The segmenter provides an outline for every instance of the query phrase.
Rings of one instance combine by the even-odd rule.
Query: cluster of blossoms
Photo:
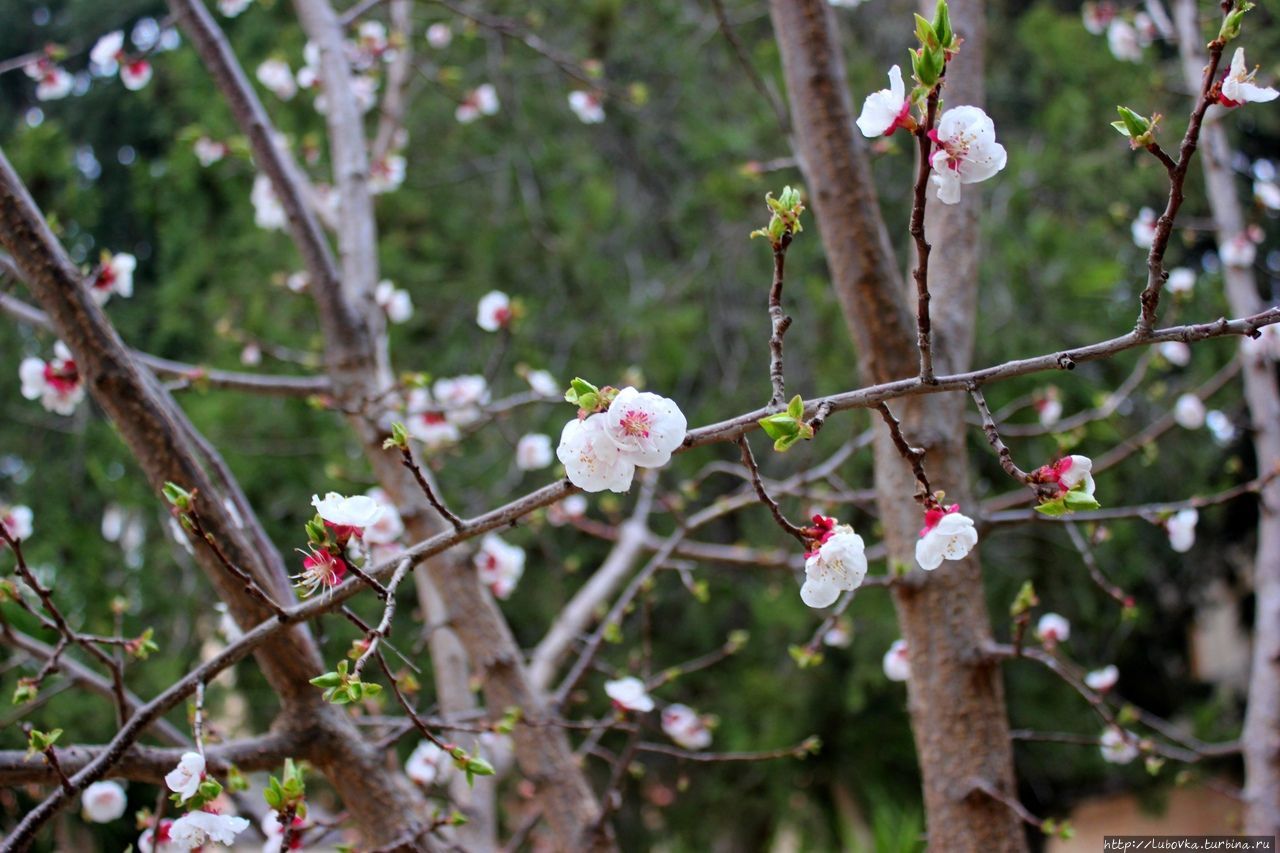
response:
[[[136,91],[145,87],[150,80],[153,72],[150,64],[143,56],[129,57],[124,48],[125,36],[123,30],[116,30],[100,37],[89,53],[91,69],[96,76],[109,76],[118,70],[120,79],[125,88],[131,91]]]
[[[131,297],[133,290],[133,275],[137,264],[136,259],[132,254],[103,251],[98,268],[89,282],[90,292],[97,304],[105,304],[113,294],[126,298]]]
[[[524,572],[526,556],[524,549],[506,542],[497,535],[490,532],[484,536],[479,549],[473,559],[481,583],[488,587],[495,597],[504,600],[508,598],[514,590]]]
[[[484,83],[466,93],[455,110],[455,117],[458,122],[464,124],[469,124],[483,117],[495,115],[499,110],[500,104],[495,87],[489,83]]]
[[[256,226],[265,230],[282,230],[286,227],[288,220],[284,209],[277,195],[269,177],[263,173],[259,173],[255,176],[250,198],[251,203],[254,209],[254,220]]]
[[[322,498],[313,494],[312,503],[317,513],[317,520],[307,524],[310,539],[308,551],[304,552],[302,573],[294,577],[304,596],[309,596],[322,589],[337,586],[345,577],[349,568],[349,561],[358,565],[368,559],[368,531],[382,519],[388,510],[378,499],[365,495],[348,497],[330,491]],[[403,531],[401,523],[377,533],[374,538],[396,540]]]
[[[383,279],[376,286],[374,292],[375,303],[383,310],[389,322],[393,324],[402,324],[411,319],[413,312],[413,305],[411,296],[408,291],[397,288],[391,280]]]
[[[1220,244],[1218,255],[1219,259],[1224,266],[1239,268],[1250,268],[1257,258],[1257,246],[1263,242],[1265,236],[1263,231],[1258,225],[1251,225],[1244,230],[1231,236]]]
[[[666,707],[661,714],[661,724],[663,732],[675,743],[685,749],[695,751],[705,749],[712,743],[712,733],[704,718],[691,708],[682,704],[673,704]]]
[[[418,388],[410,392],[406,405],[406,427],[410,435],[430,450],[456,443],[461,437],[460,429],[476,424],[483,416],[483,407],[491,400],[487,381],[480,374],[437,379],[430,389]]]
[[[606,681],[605,686],[605,692],[616,710],[622,713],[630,712],[645,713],[652,711],[655,707],[654,701],[648,693],[643,681],[633,676],[627,676],[620,679]]]
[[[207,775],[205,758],[198,752],[188,752],[183,754],[177,766],[165,776],[165,784],[175,795],[175,801],[192,807],[185,815],[171,822],[162,822],[160,826],[149,828],[139,840],[139,850],[158,849],[167,845],[184,850],[196,849],[208,844],[234,845],[237,836],[248,827],[250,821],[238,816],[218,813],[210,803],[221,791],[221,787]]]
[[[657,468],[667,464],[674,450],[679,447],[687,431],[687,420],[677,404],[669,398],[627,387],[619,390],[608,387],[601,389],[576,378],[566,399],[579,405],[579,416],[565,424],[556,453],[572,483],[587,492],[611,491],[621,493],[629,491],[636,467]]]
[[[1153,43],[1159,36],[1159,31],[1150,15],[1142,11],[1136,12],[1130,20],[1120,16],[1115,6],[1110,2],[1086,2],[1082,8],[1083,23],[1087,31],[1094,35],[1105,35],[1110,50],[1114,57],[1120,61],[1141,62],[1143,57],[1143,49]]]
[[[401,153],[395,152],[373,161],[370,165],[370,172],[368,186],[371,194],[378,195],[389,193],[398,189],[403,185],[406,175],[407,164],[405,156]]]
[[[56,342],[53,357],[49,362],[33,356],[23,359],[19,366],[22,396],[29,400],[39,400],[46,410],[65,416],[70,416],[84,397],[85,392],[82,378],[70,351],[62,342]]]
[[[33,511],[25,505],[6,505],[0,502],[0,524],[12,539],[24,541],[30,538],[33,533]]]

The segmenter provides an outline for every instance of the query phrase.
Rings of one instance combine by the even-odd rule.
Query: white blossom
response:
[[[1216,442],[1221,445],[1227,445],[1234,441],[1237,435],[1236,427],[1228,415],[1218,410],[1211,410],[1206,415],[1205,423]]]
[[[403,184],[406,174],[406,158],[401,154],[390,154],[385,157],[374,161],[370,166],[369,187],[370,193],[375,195],[384,194],[395,191]]]
[[[851,591],[857,589],[865,578],[868,567],[863,539],[848,525],[838,525],[829,529],[818,548],[806,555],[805,570],[806,579],[800,590],[802,602],[812,608],[818,609],[827,607],[834,603],[842,591]]]
[[[1190,363],[1192,353],[1189,345],[1181,341],[1165,341],[1158,346],[1158,351],[1163,358],[1172,365],[1179,367],[1184,367]]]
[[[123,56],[123,51],[125,38],[123,30],[116,30],[103,35],[99,38],[89,52],[89,58],[92,71],[99,76],[107,76],[115,73],[118,67],[118,62]]]
[[[635,677],[630,676],[619,679],[607,681],[605,685],[606,694],[617,708],[627,711],[634,711],[645,713],[653,710],[655,706],[653,699],[649,696],[643,682]]]
[[[138,838],[137,846],[140,853],[167,853],[167,851],[178,849],[171,841],[170,831],[174,821],[166,818],[160,821],[159,828],[159,841],[155,844],[156,832],[153,828],[146,828]]]
[[[1088,672],[1084,679],[1086,686],[1093,690],[1100,692],[1105,692],[1109,690],[1118,682],[1119,672],[1115,665],[1109,665],[1100,669]]]
[[[1174,419],[1183,428],[1195,430],[1204,426],[1206,415],[1206,409],[1199,397],[1191,393],[1184,393],[1177,399],[1174,409]]]
[[[221,14],[227,17],[235,17],[242,13],[250,4],[253,0],[218,0],[218,9]]]
[[[594,414],[583,420],[574,419],[565,424],[557,450],[557,458],[565,465],[568,478],[575,485],[587,492],[599,492],[607,489],[617,493],[624,493],[630,489],[636,465],[624,457],[618,445],[607,435],[604,414]]]
[[[1037,637],[1047,646],[1052,647],[1058,643],[1068,641],[1070,634],[1070,623],[1066,618],[1056,613],[1045,613],[1040,619],[1037,625],[1036,632]]]
[[[1254,81],[1257,68],[1251,70],[1245,65],[1244,47],[1237,47],[1228,70],[1221,84],[1221,94],[1218,102],[1230,108],[1251,102],[1268,102],[1276,99],[1280,94],[1276,89],[1257,85]]]
[[[1034,402],[1034,406],[1037,411],[1041,426],[1047,429],[1052,428],[1061,418],[1063,411],[1060,395],[1057,388],[1050,386],[1044,394],[1037,397]]]
[[[508,326],[512,318],[512,314],[509,297],[505,293],[495,290],[484,295],[478,302],[476,322],[484,331],[495,332],[501,328]]]
[[[1115,16],[1115,8],[1108,2],[1085,2],[1082,7],[1082,18],[1085,29],[1092,35],[1102,35],[1106,30],[1108,25]]]
[[[444,415],[436,412],[425,412],[412,415],[407,419],[406,428],[410,435],[429,449],[436,449],[458,442],[461,436],[457,425],[447,420]]]
[[[1138,757],[1139,753],[1136,736],[1132,732],[1123,731],[1116,727],[1112,726],[1105,729],[1100,738],[1100,750],[1105,761],[1115,764],[1128,764]]]
[[[0,524],[8,533],[11,538],[18,540],[27,540],[33,535],[33,511],[25,505],[8,505],[0,504]]]
[[[1119,60],[1137,63],[1142,61],[1143,55],[1142,48],[1137,30],[1125,20],[1117,17],[1111,20],[1106,33],[1109,48],[1114,57]]]
[[[1271,181],[1256,180],[1253,185],[1253,194],[1256,201],[1265,208],[1272,211],[1280,211],[1280,186]]]
[[[180,794],[183,800],[189,799],[196,794],[205,774],[206,766],[204,757],[196,752],[186,752],[181,757],[177,766],[165,776],[165,782],[170,791]]]
[[[229,845],[235,844],[236,836],[249,826],[249,820],[238,816],[218,814],[204,811],[192,811],[174,821],[169,830],[171,842],[180,849],[195,849],[210,843]]]
[[[269,230],[283,230],[287,224],[287,216],[276,194],[269,177],[262,173],[258,173],[255,177],[250,199],[254,209],[254,220],[257,227]]]
[[[197,159],[203,167],[208,167],[221,160],[225,157],[228,151],[227,147],[224,143],[212,139],[206,136],[200,136],[193,145],[194,152]]]
[[[673,400],[648,392],[640,392],[629,386],[620,390],[604,415],[606,433],[622,452],[623,458],[639,467],[651,468],[663,466],[669,461],[672,453],[683,442],[687,429],[687,419]]]
[[[438,22],[428,27],[426,31],[426,38],[428,43],[432,48],[441,49],[448,47],[452,40],[453,36],[453,31],[449,24]]]
[[[47,362],[35,357],[24,358],[18,367],[22,396],[29,400],[39,400],[46,410],[65,416],[70,416],[84,397],[84,385],[76,364],[68,348],[61,342],[56,342],[54,358]]]
[[[1170,293],[1178,294],[1189,293],[1194,289],[1196,278],[1194,271],[1186,267],[1179,267],[1170,271],[1167,279],[1166,286]]]
[[[456,377],[439,379],[433,385],[434,398],[443,409],[448,420],[460,427],[468,426],[480,420],[483,416],[482,407],[490,401],[490,392],[485,378],[480,375],[464,375]]]
[[[526,376],[526,380],[534,393],[542,397],[559,398],[562,394],[561,388],[552,375],[547,370],[531,370]]]
[[[588,508],[588,502],[584,495],[578,494],[573,494],[560,501],[553,504],[547,508],[547,519],[550,524],[557,527],[562,526],[577,518],[584,516]]]
[[[899,639],[893,642],[883,657],[882,665],[885,675],[889,680],[897,682],[908,681],[911,673],[908,646],[905,640]]]
[[[68,96],[72,92],[75,82],[73,75],[60,66],[44,58],[24,65],[24,72],[31,78],[37,81],[36,98],[41,101],[59,100]]]
[[[978,535],[972,519],[960,513],[958,504],[947,508],[938,507],[927,510],[925,516],[925,526],[916,545],[916,559],[922,569],[932,571],[939,567],[944,560],[963,560],[978,542]]]
[[[873,93],[867,96],[856,124],[865,137],[872,138],[891,135],[898,129],[904,127],[910,128],[914,123],[910,115],[911,103],[907,95],[899,65],[893,65],[888,73],[891,87]]]
[[[595,124],[602,123],[605,119],[605,114],[600,96],[592,92],[581,90],[575,90],[568,95],[568,102],[571,109],[581,122],[585,124]]]
[[[96,823],[109,823],[121,817],[126,810],[127,798],[124,789],[115,781],[99,781],[88,786],[81,795],[82,813],[87,820]]]
[[[137,263],[134,255],[127,253],[114,253],[104,252],[102,261],[95,276],[90,282],[90,292],[97,304],[105,304],[114,293],[125,298],[131,297],[133,290],[133,277]]]
[[[704,749],[710,745],[712,740],[711,732],[699,714],[691,708],[682,704],[671,704],[663,710],[661,716],[661,725],[664,733],[673,741],[684,749],[696,751]]]
[[[1223,264],[1229,267],[1246,268],[1252,266],[1256,258],[1256,243],[1251,234],[1246,231],[1237,234],[1221,243],[1219,249],[1219,256]]]
[[[1169,539],[1171,548],[1178,553],[1187,553],[1194,545],[1199,512],[1194,508],[1185,508],[1177,512],[1164,523]]]
[[[516,465],[520,470],[529,471],[544,468],[552,464],[554,457],[550,436],[542,434],[526,434],[519,439],[516,449]]]
[[[465,124],[473,122],[484,116],[491,116],[498,112],[500,105],[496,90],[492,84],[486,83],[467,93],[455,111],[455,117],[458,122]]]
[[[146,86],[152,78],[153,70],[151,64],[145,59],[124,60],[121,64],[119,74],[121,82],[127,90],[134,91],[140,90]]]
[[[1131,225],[1131,236],[1136,246],[1143,249],[1149,249],[1154,241],[1157,223],[1157,214],[1151,207],[1142,207]]]
[[[937,188],[938,200],[946,204],[958,203],[961,196],[961,185],[984,181],[1005,168],[1007,157],[1004,147],[996,141],[994,124],[982,109],[970,106],[961,106],[945,111],[932,136],[939,148],[932,156],[931,162],[934,172],[932,179]]]
[[[524,549],[507,543],[496,534],[490,533],[485,535],[481,542],[480,548],[473,559],[480,581],[490,589],[495,597],[506,600],[514,590],[523,573],[526,557]]]
[[[297,94],[298,87],[292,70],[287,62],[278,58],[270,58],[260,63],[255,72],[258,81],[266,88],[282,100],[289,101]]]
[[[1265,359],[1280,360],[1280,325],[1273,324],[1259,329],[1257,339],[1246,335],[1241,338],[1241,354],[1252,361],[1260,361]]]
[[[405,774],[417,784],[425,787],[444,781],[454,767],[452,758],[447,752],[433,742],[423,740],[411,753],[405,765]]]
[[[363,529],[375,524],[386,510],[378,500],[366,495],[360,495],[348,497],[335,492],[327,492],[323,499],[318,495],[313,495],[312,504],[323,520],[339,527],[351,527]]]
[[[411,319],[413,312],[413,306],[411,297],[408,291],[396,288],[393,282],[388,279],[382,279],[375,288],[374,296],[375,302],[386,314],[389,321],[394,324],[402,324]]]

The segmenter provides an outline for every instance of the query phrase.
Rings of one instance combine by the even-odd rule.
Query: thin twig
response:
[[[452,525],[456,531],[461,532],[465,526],[465,522],[448,508],[436,494],[420,467],[413,458],[412,452],[407,444],[399,448],[401,456],[402,465],[411,471],[422,492],[432,507]]]
[[[909,463],[919,487],[914,498],[927,507],[935,500],[933,491],[923,465],[923,459],[926,454],[926,449],[912,446],[903,435],[900,422],[893,414],[886,403],[882,402],[875,406],[889,430],[891,438],[900,455]]]
[[[769,495],[762,481],[759,470],[746,437],[742,436],[738,438],[737,442],[739,446],[742,462],[750,474],[752,484],[761,503],[767,506],[777,524],[787,533],[797,539],[803,546],[808,544],[801,528],[789,521],[782,512],[778,502]]]
[[[927,189],[931,166],[930,155],[933,142],[929,135],[934,127],[943,80],[939,80],[927,95],[925,121],[915,131],[918,144],[919,159],[915,181],[909,231],[915,243],[917,262],[913,272],[917,293],[917,343],[919,351],[920,369],[919,378],[923,383],[932,384],[934,379],[931,338],[930,297],[928,285],[928,268],[931,245],[926,239],[925,226],[925,211],[927,200]]]

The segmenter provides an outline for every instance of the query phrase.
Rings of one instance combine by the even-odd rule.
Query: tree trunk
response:
[[[976,790],[981,784],[1016,797],[1011,748],[1000,673],[982,651],[991,638],[978,558],[974,555],[927,575],[914,568],[903,584],[895,586],[894,600],[911,657],[909,706],[922,775],[929,836],[934,850],[1021,851],[1027,845],[1017,817],[1003,804]],[[895,265],[870,178],[863,140],[856,137],[834,17],[825,0],[771,0],[772,19],[781,51],[799,157],[826,252],[830,273],[858,352],[863,382],[882,382],[916,374],[918,355],[908,293]],[[931,270],[935,322],[934,353],[939,372],[967,367],[972,346],[976,279],[975,216],[972,190],[965,206],[928,217],[931,239],[938,247]],[[927,450],[925,462],[935,487],[947,490],[947,500],[970,507],[962,396],[953,394],[904,399],[896,412],[908,441]],[[912,498],[917,483],[883,428],[877,438],[875,464],[877,502],[892,565],[915,566],[914,549],[923,514]],[[952,3],[952,17],[968,58],[949,69],[945,95],[949,103],[981,103],[982,7],[976,0]]]
[[[1255,608],[1253,656],[1246,716],[1242,740],[1245,769],[1246,833],[1264,835],[1280,834],[1280,480],[1272,480],[1260,495],[1260,512],[1254,570]],[[1220,247],[1245,230],[1246,223],[1230,164],[1231,151],[1221,118],[1205,120],[1200,137],[1201,162]],[[1280,400],[1274,368],[1266,357],[1242,354],[1244,391],[1251,418],[1257,472],[1262,476],[1280,466]],[[1184,75],[1192,91],[1200,91],[1206,60],[1202,47],[1204,40],[1194,0],[1177,0],[1174,11]],[[1265,309],[1252,268],[1223,265],[1227,301],[1233,314],[1243,316]]]

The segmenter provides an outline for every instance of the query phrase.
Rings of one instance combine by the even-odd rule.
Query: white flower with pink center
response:
[[[693,751],[705,749],[711,744],[712,734],[702,717],[690,707],[682,704],[671,704],[661,712],[661,724],[663,732],[674,742],[682,748]]]
[[[494,290],[484,295],[478,302],[476,322],[485,331],[494,332],[509,325],[513,317],[509,297],[504,292]]]
[[[389,322],[393,324],[402,324],[411,319],[413,312],[413,306],[411,297],[408,291],[396,288],[393,282],[387,279],[382,279],[375,288],[374,295],[375,302],[385,313]]]
[[[1176,401],[1173,414],[1175,422],[1184,428],[1195,430],[1204,426],[1207,412],[1204,404],[1196,394],[1187,393],[1180,396]]]
[[[55,344],[55,357],[48,362],[34,357],[25,358],[19,366],[22,396],[29,400],[39,400],[46,410],[65,416],[71,415],[85,395],[83,382],[71,353],[61,341]]]
[[[979,107],[961,106],[946,111],[930,135],[938,147],[930,160],[934,171],[932,180],[936,187],[939,201],[946,204],[957,204],[961,197],[961,185],[984,181],[1005,168],[1007,157],[1004,147],[996,141],[994,123]]]
[[[133,254],[103,252],[102,261],[95,275],[89,282],[91,294],[98,305],[105,304],[114,293],[125,298],[131,297],[133,290],[133,278],[137,262]]]
[[[542,469],[552,464],[554,458],[550,436],[542,434],[526,434],[519,439],[516,449],[516,465],[520,470],[527,471]]]
[[[270,58],[260,63],[255,72],[255,76],[262,85],[282,100],[289,101],[297,94],[298,87],[292,70],[287,62],[278,58]]]
[[[1252,102],[1268,102],[1276,99],[1280,94],[1275,88],[1256,85],[1255,80],[1257,68],[1249,69],[1246,64],[1243,47],[1238,47],[1234,53],[1230,66],[1222,81],[1218,103],[1228,107],[1235,107]]]
[[[1143,249],[1148,249],[1154,241],[1157,224],[1157,214],[1151,207],[1142,207],[1131,225],[1131,236],[1136,246]]]
[[[389,544],[397,542],[403,534],[405,529],[400,514],[386,492],[380,488],[376,487],[368,491],[367,497],[378,505],[383,510],[376,520],[364,528],[364,540],[371,545],[378,545]]]
[[[1115,58],[1119,60],[1137,63],[1142,61],[1143,54],[1138,32],[1133,26],[1119,17],[1112,19],[1107,28],[1106,34],[1109,48]]]
[[[628,676],[620,679],[607,681],[605,685],[606,694],[618,710],[645,713],[653,710],[656,705],[647,692],[644,682],[634,676]]]
[[[1087,687],[1098,692],[1105,692],[1111,689],[1118,682],[1119,674],[1118,668],[1114,665],[1110,665],[1087,673],[1084,680]]]
[[[1194,546],[1198,519],[1198,511],[1194,508],[1185,508],[1177,512],[1164,523],[1168,535],[1171,548],[1178,553],[1186,553]]]
[[[1037,623],[1036,635],[1045,646],[1051,648],[1062,642],[1066,642],[1070,635],[1070,623],[1066,618],[1056,613],[1045,613]]]
[[[526,556],[524,549],[507,543],[495,534],[489,533],[482,539],[480,548],[473,559],[480,581],[491,590],[495,597],[506,600],[514,590],[524,571]]]
[[[84,791],[81,797],[82,813],[88,821],[96,823],[108,823],[118,819],[124,814],[127,804],[127,799],[124,789],[115,781],[100,781],[89,785]]]
[[[1223,264],[1229,267],[1246,268],[1252,266],[1256,258],[1257,250],[1256,243],[1249,231],[1236,234],[1222,243],[1219,248],[1219,255]]]
[[[1130,732],[1111,726],[1106,729],[1101,736],[1099,741],[1101,754],[1105,761],[1115,764],[1127,764],[1132,762],[1140,753],[1137,736]]]
[[[909,680],[911,672],[908,646],[905,640],[899,639],[893,642],[883,657],[882,664],[885,675],[890,681],[903,682]]]
[[[466,124],[471,123],[484,116],[491,116],[498,112],[500,105],[496,90],[492,84],[485,83],[467,93],[455,111],[455,118],[460,123]]]
[[[597,93],[580,90],[575,90],[568,95],[568,102],[571,109],[580,121],[585,124],[600,124],[606,119],[602,100]]]
[[[406,158],[400,154],[391,154],[383,158],[375,161],[370,165],[369,188],[370,193],[376,195],[384,194],[395,191],[403,184],[406,174]]]
[[[1037,412],[1041,426],[1047,429],[1052,427],[1061,419],[1063,408],[1060,398],[1060,394],[1057,388],[1051,386],[1034,399],[1033,405]]]
[[[834,603],[842,591],[852,591],[858,588],[865,578],[868,567],[863,539],[848,525],[836,525],[834,519],[823,518],[818,524],[826,530],[815,543],[817,547],[806,554],[805,571],[806,579],[799,593],[804,604],[815,609],[825,608]]]
[[[238,816],[220,814],[204,811],[192,811],[174,821],[169,830],[170,838],[173,844],[181,849],[193,850],[207,844],[231,845],[235,843],[236,836],[250,826],[248,820]]]
[[[626,387],[619,392],[604,414],[606,433],[622,452],[624,459],[639,467],[652,468],[667,464],[673,451],[681,445],[687,430],[687,420],[675,401],[649,392],[639,392],[633,387]]]
[[[439,379],[435,382],[432,390],[436,401],[443,409],[448,420],[460,427],[468,426],[480,420],[483,416],[482,407],[490,401],[490,393],[485,377],[478,375],[464,375],[456,377]]]
[[[166,818],[160,821],[158,832],[153,828],[147,828],[140,834],[137,844],[139,853],[167,853],[178,848],[171,841],[170,831],[174,821]]]
[[[1108,25],[1115,17],[1115,7],[1110,2],[1085,2],[1082,7],[1082,18],[1085,29],[1092,35],[1101,35],[1105,32]]]
[[[267,175],[259,173],[255,177],[250,199],[254,209],[254,221],[258,227],[267,230],[283,230],[287,224],[287,216],[275,192],[271,181]]]
[[[124,56],[124,45],[125,37],[122,29],[107,33],[99,38],[89,52],[90,67],[93,73],[99,76],[107,76],[115,73],[119,62]]]
[[[200,136],[192,146],[197,159],[203,167],[208,167],[222,160],[228,154],[228,148],[224,143],[212,139],[206,136]]]
[[[0,526],[4,527],[10,537],[17,540],[27,540],[33,535],[33,511],[25,505],[15,505],[7,506],[0,503]]]
[[[608,490],[623,494],[630,489],[636,465],[624,456],[621,450],[607,433],[605,414],[594,414],[582,420],[574,419],[565,424],[556,453],[559,460],[565,465],[568,478],[576,486],[590,493]]]
[[[911,102],[907,95],[899,65],[893,65],[888,73],[890,84],[889,88],[875,92],[867,96],[856,124],[865,137],[872,138],[891,135],[899,128],[914,129],[915,123],[910,113]]]
[[[259,827],[266,840],[262,847],[261,853],[281,853],[285,834],[283,826],[276,811],[268,810],[260,821]],[[304,818],[295,816],[292,822],[294,830],[294,835],[290,845],[290,850],[300,850],[303,846],[302,832],[307,826]]]
[[[1060,459],[1051,465],[1042,466],[1036,473],[1037,481],[1044,483],[1056,483],[1061,492],[1078,491],[1085,495],[1092,497],[1095,492],[1095,483],[1091,473],[1093,461],[1088,457],[1081,455],[1072,455]]]
[[[199,787],[205,776],[206,766],[204,757],[196,752],[186,752],[181,757],[177,766],[163,778],[169,790],[180,795],[184,801],[193,797],[198,791]]]
[[[426,38],[429,45],[437,50],[447,48],[452,41],[453,31],[449,24],[439,22],[429,26],[426,31]]]
[[[119,75],[122,83],[128,91],[138,91],[145,87],[152,79],[153,71],[150,62],[142,58],[126,60],[121,63]]]
[[[406,422],[406,428],[410,435],[432,451],[458,442],[461,436],[457,425],[449,421],[442,413],[428,411],[409,415]]]
[[[357,33],[357,50],[367,57],[377,58],[382,56],[388,49],[388,39],[385,25],[376,20],[367,20],[360,23]]]
[[[922,569],[929,571],[937,569],[944,560],[959,560],[968,555],[978,541],[978,535],[971,518],[960,513],[958,503],[946,508],[936,506],[927,510],[925,514],[925,525],[916,546],[916,559]]]
[[[57,100],[67,97],[74,87],[74,77],[70,73],[47,58],[43,57],[38,60],[26,64],[23,69],[27,76],[37,82],[36,98],[41,101]]]
[[[443,749],[434,743],[423,740],[411,753],[405,764],[406,775],[417,784],[425,787],[444,781],[454,767],[452,757]]]
[[[318,495],[313,495],[312,504],[323,520],[330,525],[337,528],[350,528],[360,531],[376,523],[385,512],[385,508],[377,499],[364,495],[360,495],[347,497],[335,492],[328,492],[323,499]]]

